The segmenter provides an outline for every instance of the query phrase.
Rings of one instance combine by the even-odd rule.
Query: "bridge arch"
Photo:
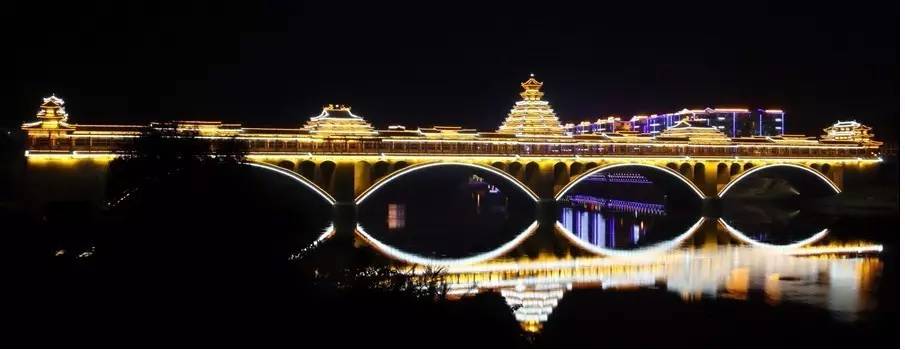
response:
[[[775,164],[770,164],[749,168],[746,164],[745,168],[746,170],[724,186],[719,192],[717,196],[721,198],[735,185],[751,175],[767,169],[782,167],[792,168],[801,170],[813,175],[821,180],[831,189],[837,194],[842,192],[840,187],[824,174],[817,169],[810,167],[792,163],[779,163]]]
[[[679,180],[685,184],[697,194],[702,199],[706,198],[706,196],[699,187],[686,177],[672,169],[664,167],[641,163],[617,163],[611,164],[602,165],[587,171],[570,182],[557,192],[553,199],[558,201],[572,188],[578,184],[583,180],[597,173],[610,169],[622,167],[642,167],[654,169],[667,174]]]
[[[559,233],[575,245],[589,252],[604,256],[613,256],[627,258],[639,258],[661,253],[677,247],[692,236],[707,219],[701,217],[690,227],[685,231],[671,240],[663,242],[647,247],[638,249],[626,250],[614,249],[597,246],[583,240],[569,230],[558,221],[555,223],[555,227]]]
[[[382,242],[367,232],[363,226],[357,225],[355,230],[357,235],[382,254],[397,260],[409,263],[430,266],[450,266],[472,264],[495,258],[513,249],[534,233],[538,227],[539,223],[535,220],[511,240],[492,250],[461,258],[434,258],[404,251]],[[376,192],[382,187],[407,174],[429,168],[447,166],[461,166],[475,168],[487,171],[497,175],[510,182],[532,198],[535,203],[540,200],[539,196],[523,183],[503,169],[481,164],[461,162],[445,162],[441,161],[415,164],[393,172],[379,180],[355,199],[355,204],[360,205],[371,195]]]
[[[541,198],[532,190],[518,179],[506,172],[498,168],[480,164],[461,162],[448,162],[442,161],[440,162],[432,162],[415,164],[395,171],[384,177],[379,180],[366,190],[359,195],[354,201],[356,205],[360,204],[372,194],[385,185],[404,175],[412,172],[434,167],[443,166],[462,166],[480,169],[496,174],[513,184],[531,197],[537,203]]]
[[[521,163],[516,161],[517,162],[513,162],[509,163],[508,168],[508,173],[514,177],[518,179],[523,179],[525,170],[522,164]]]
[[[319,178],[318,182],[328,189],[333,189],[333,177],[335,170],[336,172],[337,165],[334,161],[325,161],[319,164],[318,169]]]
[[[316,176],[315,178],[317,166],[314,162],[309,160],[305,160],[300,163],[298,171],[302,176],[311,181],[316,181]]]
[[[279,162],[278,161],[277,165],[288,170],[293,171],[295,170],[295,163],[289,160],[283,160]]]
[[[384,243],[367,233],[361,225],[357,225],[355,230],[358,236],[362,238],[379,252],[391,258],[409,263],[428,266],[436,266],[441,267],[473,264],[496,258],[508,252],[516,247],[535,232],[539,225],[537,221],[534,221],[524,230],[511,240],[498,247],[490,251],[462,258],[433,258],[400,250]]]
[[[575,162],[570,165],[570,174],[569,172],[570,177],[574,177],[580,174],[585,170],[582,163],[578,162]]]
[[[318,186],[313,182],[305,177],[293,171],[284,168],[280,166],[261,162],[247,162],[242,164],[274,172],[288,177],[298,182],[314,191],[323,198],[331,205],[335,205],[336,201],[329,193]]]
[[[554,186],[566,186],[569,182],[568,166],[562,162],[557,162],[553,167],[553,174]]]
[[[724,184],[729,182],[730,175],[729,172],[729,166],[725,163],[719,163],[717,167],[717,184]]]
[[[371,173],[371,182],[375,181],[389,174],[390,172],[390,166],[388,162],[384,161],[378,161],[373,165]]]
[[[687,179],[691,180],[692,178],[693,180],[693,169],[691,164],[686,162],[687,163],[682,163],[679,167],[679,173]]]
[[[723,218],[719,218],[718,221],[730,234],[734,238],[749,245],[760,248],[773,249],[779,250],[800,248],[818,241],[827,235],[829,231],[828,229],[824,229],[803,240],[788,244],[773,244],[760,242],[749,237],[748,235],[733,227],[727,222]]]

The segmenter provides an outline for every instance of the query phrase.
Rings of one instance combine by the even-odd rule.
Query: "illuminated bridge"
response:
[[[621,130],[576,134],[563,127],[541,90],[542,83],[532,77],[522,84],[521,96],[497,131],[484,131],[448,126],[409,128],[399,126],[377,129],[348,107],[330,104],[303,125],[292,128],[258,128],[212,121],[179,121],[134,125],[87,125],[71,123],[60,99],[54,96],[44,99],[35,121],[23,124],[23,130],[27,133],[26,156],[31,167],[84,162],[105,166],[122,149],[149,129],[174,130],[177,134],[211,140],[214,154],[228,141],[239,141],[248,146],[248,158],[253,164],[291,176],[320,193],[332,203],[357,203],[381,185],[407,173],[440,165],[480,167],[514,183],[538,200],[556,199],[577,182],[608,169],[618,173],[621,167],[642,167],[672,176],[691,188],[702,198],[719,198],[744,177],[762,170],[781,168],[793,171],[837,193],[842,190],[845,177],[870,171],[880,159],[878,150],[881,143],[871,139],[870,128],[855,122],[840,122],[827,128],[821,138],[784,134],[773,136],[732,137],[693,118],[679,119],[668,129],[655,133]]]

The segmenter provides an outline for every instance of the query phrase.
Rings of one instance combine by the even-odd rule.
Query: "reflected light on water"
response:
[[[787,244],[773,244],[760,242],[754,239],[750,238],[750,236],[729,225],[723,218],[719,218],[718,221],[733,237],[745,243],[762,248],[771,249],[794,249],[808,245],[818,241],[826,236],[830,230],[824,229],[815,233],[808,238],[800,241]]]
[[[632,257],[637,258],[651,255],[655,255],[676,248],[693,235],[704,222],[706,218],[702,217],[685,231],[668,241],[659,243],[645,248],[626,250],[611,249],[593,244],[583,239],[564,226],[561,222],[557,222],[555,226],[558,232],[574,244],[590,252],[606,256],[615,256],[627,258]]]
[[[837,245],[780,251],[751,247],[723,246],[712,249],[688,248],[627,259],[623,257],[575,258],[561,259],[549,258],[493,261],[486,263],[448,267],[444,278],[449,288],[448,296],[454,298],[489,291],[499,291],[513,309],[517,320],[529,331],[538,331],[565,295],[574,288],[590,288],[605,289],[635,287],[662,287],[679,295],[688,302],[709,298],[751,299],[751,290],[763,291],[763,301],[772,304],[788,301],[804,303],[831,310],[839,320],[855,320],[859,313],[871,307],[869,293],[883,265],[875,256],[846,256],[880,251],[878,246],[864,245],[845,246]]]
[[[513,249],[520,244],[534,232],[538,226],[538,222],[534,221],[513,239],[499,247],[490,251],[463,258],[433,258],[400,250],[382,242],[371,235],[359,224],[356,228],[356,234],[363,239],[376,250],[380,253],[393,259],[413,264],[423,265],[437,267],[442,267],[473,264],[483,262],[500,256]]]

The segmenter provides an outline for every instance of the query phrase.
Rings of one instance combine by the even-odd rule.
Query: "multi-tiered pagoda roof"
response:
[[[508,116],[498,130],[499,134],[513,134],[517,136],[556,137],[566,136],[564,129],[549,102],[542,100],[544,93],[540,91],[543,83],[535,80],[532,73],[530,78],[521,84],[524,90],[521,94],[522,100],[517,102],[510,112]]]
[[[304,128],[315,134],[340,135],[354,135],[361,136],[377,134],[372,125],[366,122],[363,118],[352,113],[350,107],[339,105],[327,105],[323,109],[320,115],[313,117],[306,123]]]

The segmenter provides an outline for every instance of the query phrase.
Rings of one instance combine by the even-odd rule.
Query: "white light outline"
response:
[[[646,257],[668,251],[678,246],[693,235],[700,227],[707,218],[701,217],[699,220],[683,233],[669,241],[663,242],[644,248],[628,250],[622,250],[599,247],[583,240],[565,227],[557,219],[555,226],[559,232],[574,244],[587,251],[604,256],[610,256],[626,258],[631,258]]]
[[[452,161],[439,161],[433,162],[414,164],[389,174],[379,180],[357,197],[354,201],[355,205],[359,205],[373,193],[383,186],[391,182],[397,178],[410,172],[436,166],[466,166],[485,170],[501,176],[521,189],[533,199],[535,203],[540,202],[540,197],[532,190],[516,178],[509,174],[497,168],[480,164]]]
[[[706,195],[692,182],[676,171],[670,168],[641,163],[614,163],[599,166],[587,171],[572,181],[560,190],[554,197],[556,201],[560,200],[570,189],[586,178],[603,171],[606,170],[619,167],[638,166],[650,168],[664,172],[677,178],[687,185],[698,195],[700,199],[705,199]]]
[[[729,225],[723,218],[719,218],[718,221],[733,237],[754,247],[777,250],[783,250],[800,248],[813,243],[825,237],[829,233],[829,229],[824,229],[816,233],[810,237],[800,241],[784,245],[764,243],[757,241],[735,228]]]
[[[313,190],[328,202],[332,206],[336,205],[336,200],[327,192],[306,178],[292,171],[287,170],[281,167],[267,163],[249,162],[243,163],[243,164],[269,170],[289,177],[301,183],[307,187]]]
[[[727,193],[730,188],[751,174],[769,168],[783,166],[801,169],[815,175],[825,182],[837,194],[841,193],[842,191],[832,180],[822,173],[812,168],[792,163],[775,163],[773,164],[767,164],[754,167],[743,173],[728,183],[718,192],[717,197],[722,198]]]
[[[336,230],[334,225],[331,221],[331,223],[324,231],[320,236],[316,238],[313,244],[317,244],[321,242],[325,241],[333,236],[336,232]]]
[[[436,267],[456,266],[473,264],[483,262],[500,256],[512,250],[535,232],[539,226],[538,221],[534,220],[529,226],[513,239],[497,248],[490,251],[463,258],[446,259],[446,258],[437,259],[431,258],[416,254],[405,252],[381,242],[366,232],[360,224],[356,224],[356,233],[380,253],[385,255],[393,259],[413,264]]]

